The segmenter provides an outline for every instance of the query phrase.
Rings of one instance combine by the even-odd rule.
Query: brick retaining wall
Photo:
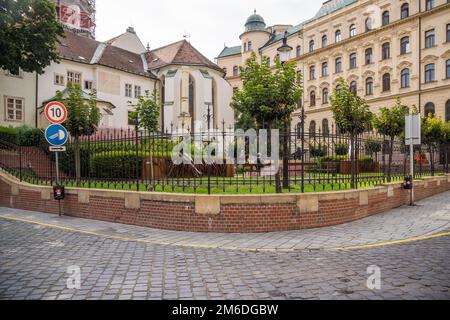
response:
[[[176,194],[148,193],[70,188],[66,190],[66,199],[62,203],[62,209],[65,215],[162,229],[181,231],[239,233],[285,231],[338,225],[383,212],[409,203],[409,192],[402,189],[400,183],[393,183],[370,189],[320,193],[269,195],[234,195],[212,196]],[[0,172],[0,206],[56,214],[58,209],[57,202],[51,199],[53,189],[22,183],[4,172]],[[450,176],[429,178],[415,182],[417,200],[450,190]]]

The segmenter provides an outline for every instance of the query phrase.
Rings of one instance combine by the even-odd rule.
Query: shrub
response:
[[[124,151],[115,152],[115,153],[105,152],[94,154],[91,159],[90,166],[90,173],[91,177],[95,178],[118,179],[128,179],[136,177],[136,163],[138,166],[139,178],[141,175],[142,163],[147,154],[139,151],[136,159],[136,152]]]
[[[17,144],[23,146],[36,146],[40,144],[41,140],[41,133],[40,129],[33,128],[26,125],[15,128],[9,127],[0,127],[0,139]]]
[[[347,143],[337,143],[335,146],[335,151],[336,155],[341,156],[345,156],[349,154],[349,147]]]
[[[309,146],[310,156],[314,158],[317,158],[326,156],[327,152],[327,148],[326,147],[319,144],[320,145],[311,145]]]
[[[12,142],[16,143],[17,141],[17,135],[18,137],[17,129],[13,128],[5,127],[0,127],[0,139],[10,142]]]

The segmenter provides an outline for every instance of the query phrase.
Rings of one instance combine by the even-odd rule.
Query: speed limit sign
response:
[[[47,119],[50,123],[57,124],[61,124],[67,120],[67,118],[68,114],[67,109],[62,103],[54,101],[47,104],[45,108],[45,115]]]

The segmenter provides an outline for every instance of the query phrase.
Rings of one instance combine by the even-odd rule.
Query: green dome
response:
[[[245,25],[246,29],[246,32],[253,31],[265,31],[266,29],[266,24],[262,16],[259,15],[255,13],[248,18]]]

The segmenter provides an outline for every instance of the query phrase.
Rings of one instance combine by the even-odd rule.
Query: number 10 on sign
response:
[[[45,110],[45,115],[48,121],[53,124],[61,124],[67,120],[67,118],[68,114],[67,109],[62,103],[58,102],[54,101],[56,102],[51,102],[46,105]]]

